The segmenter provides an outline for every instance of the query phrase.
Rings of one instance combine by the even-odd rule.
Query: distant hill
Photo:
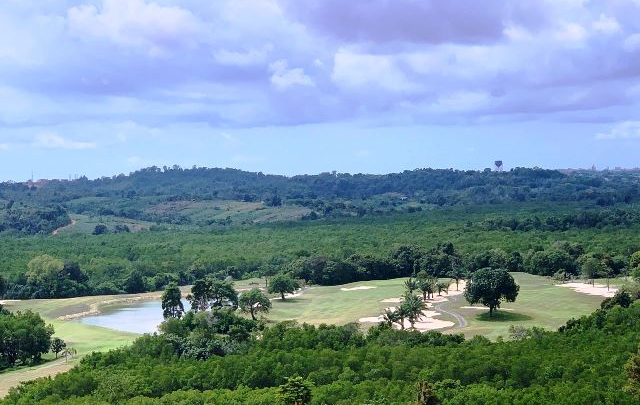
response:
[[[637,202],[640,198],[640,171],[562,171],[533,168],[516,168],[506,172],[421,169],[381,175],[333,173],[287,177],[232,169],[210,168],[186,169],[175,167],[149,167],[129,174],[90,180],[84,177],[77,180],[44,180],[22,183],[0,183],[0,231],[14,231],[32,234],[46,233],[71,222],[69,214],[116,217],[153,223],[186,226],[223,226],[289,220],[316,219],[324,217],[376,215],[397,211],[431,209],[443,206],[498,204],[513,202],[582,202],[602,206]]]

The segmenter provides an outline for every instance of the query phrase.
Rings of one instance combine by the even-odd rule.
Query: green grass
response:
[[[284,301],[277,299],[273,300],[273,307],[268,316],[269,320],[274,321],[295,320],[312,324],[343,324],[356,321],[361,318],[380,315],[383,310],[393,304],[379,302],[384,299],[398,297],[402,294],[404,279],[394,279],[392,280],[380,280],[354,283],[340,286],[322,287],[309,287],[301,296],[294,298],[289,298]],[[366,290],[344,291],[340,288],[351,288],[360,286],[373,286],[377,288]]]
[[[450,301],[441,305],[443,309],[460,314],[468,321],[468,327],[461,329],[455,327],[444,331],[457,333],[462,332],[468,337],[480,334],[493,340],[499,336],[507,337],[509,325],[536,326],[551,330],[555,330],[571,318],[589,314],[598,308],[604,298],[578,293],[568,288],[557,287],[552,280],[543,277],[520,273],[514,273],[514,277],[521,288],[519,296],[515,303],[505,303],[492,319],[488,317],[488,309],[467,309],[468,304],[461,295],[451,297]],[[273,321],[293,320],[315,324],[325,323],[342,324],[356,321],[361,318],[381,315],[384,309],[395,305],[391,303],[381,303],[384,299],[402,296],[405,278],[354,283],[343,286],[321,287],[313,287],[305,291],[302,296],[284,301],[277,299],[273,301],[273,308],[267,318]],[[375,286],[376,289],[349,291],[342,291],[341,288],[351,288],[358,286]],[[439,319],[455,321],[454,317],[444,314]],[[455,289],[455,283],[451,289]]]
[[[508,329],[510,325],[520,325],[526,327],[539,326],[553,331],[567,322],[571,318],[575,318],[592,313],[600,304],[604,298],[576,292],[571,289],[554,286],[554,281],[546,278],[522,273],[514,273],[514,278],[521,288],[515,303],[503,303],[493,318],[488,318],[488,310],[470,309],[460,308],[468,305],[463,299],[444,305],[444,309],[453,309],[465,317],[469,324],[463,331],[466,336],[482,335],[491,339],[495,339],[499,336],[508,337]]]

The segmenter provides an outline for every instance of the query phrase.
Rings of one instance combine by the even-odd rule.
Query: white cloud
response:
[[[269,44],[259,49],[251,49],[247,51],[233,51],[226,49],[220,49],[214,53],[214,58],[216,62],[223,65],[240,66],[248,66],[261,64],[265,62],[269,53],[273,50],[273,46]]]
[[[297,68],[289,69],[288,64],[286,60],[278,60],[269,66],[271,73],[272,71],[271,82],[278,90],[283,90],[295,85],[304,86],[314,86],[315,84],[311,77],[307,76],[302,68]]]
[[[554,36],[557,41],[570,45],[583,43],[587,36],[587,32],[583,26],[577,23],[566,23],[561,26],[561,28],[556,31]]]
[[[617,20],[613,17],[603,15],[605,14],[600,14],[599,19],[593,22],[592,25],[593,29],[599,32],[606,34],[613,34],[621,31],[621,27]]]
[[[132,46],[147,46],[151,55],[160,54],[167,49],[190,42],[200,29],[200,24],[193,14],[189,11],[176,6],[163,6],[153,2],[148,3],[144,0],[103,0],[101,7],[86,4],[70,8],[67,12],[68,27],[71,33],[83,38],[90,37],[106,39],[121,45]]]
[[[0,151],[5,151],[9,150],[9,144],[4,143],[0,143]]]
[[[57,134],[49,132],[45,132],[36,136],[32,145],[39,148],[52,149],[62,149],[79,150],[96,148],[96,143],[92,142],[87,142],[77,141],[65,138]]]
[[[625,121],[615,125],[610,131],[596,134],[596,139],[601,140],[608,140],[631,139],[635,139],[640,138],[640,121]]]
[[[388,91],[416,91],[420,86],[410,82],[402,70],[396,63],[393,55],[378,55],[352,52],[347,50],[339,50],[334,57],[334,65],[332,75],[332,80],[340,86],[348,88],[381,88]]]
[[[623,48],[628,52],[633,52],[639,50],[640,50],[640,33],[635,33],[633,34],[628,36],[625,40],[623,44]]]

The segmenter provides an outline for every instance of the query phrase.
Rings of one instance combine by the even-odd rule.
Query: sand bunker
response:
[[[372,286],[356,286],[358,287],[346,288],[342,288],[339,290],[344,291],[352,291],[365,290],[374,289],[378,287]]]
[[[419,331],[424,332],[432,330],[443,329],[455,326],[454,322],[437,319],[435,318],[441,315],[439,312],[432,310],[435,304],[448,301],[450,297],[463,294],[466,283],[464,281],[460,281],[458,290],[455,289],[455,283],[449,290],[449,292],[442,292],[440,296],[436,294],[426,302],[427,309],[423,311],[420,319],[414,324],[414,328]],[[379,323],[384,322],[384,315],[376,317],[366,317],[358,319],[360,323]],[[388,298],[380,301],[383,303],[393,303],[398,304],[404,301],[402,297]],[[407,319],[404,323],[405,330],[412,327]],[[394,324],[393,327],[400,330],[400,325]],[[390,307],[385,310],[393,311],[396,307]],[[419,291],[415,292],[420,295]]]
[[[618,290],[619,289],[611,287],[607,289],[606,285],[596,284],[592,285],[587,283],[572,282],[570,283],[558,284],[555,286],[570,288],[577,292],[592,295],[606,297],[613,297]]]
[[[425,310],[422,314],[421,318],[414,324],[414,328],[419,331],[424,332],[432,330],[442,329],[454,326],[455,322],[446,321],[434,318],[442,314],[435,311]],[[384,316],[379,316],[377,317],[367,317],[358,319],[360,323],[379,323],[384,322]],[[405,329],[410,329],[411,325],[409,321],[405,319],[404,325]],[[400,329],[400,325],[396,324],[393,324],[393,328]],[[388,310],[392,310],[395,308],[388,308]]]

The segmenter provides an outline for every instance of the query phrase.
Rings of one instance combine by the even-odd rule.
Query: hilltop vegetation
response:
[[[73,181],[55,180],[32,183],[0,183],[0,229],[28,234],[47,233],[69,222],[69,213],[93,216],[110,216],[162,224],[197,227],[220,227],[264,222],[374,215],[422,210],[445,206],[494,204],[520,202],[579,202],[597,206],[635,203],[640,199],[639,172],[602,172],[579,171],[568,173],[550,170],[518,168],[507,172],[420,169],[384,175],[329,173],[288,177],[229,169],[183,168],[173,167],[151,167],[129,174],[90,180],[84,177]]]

